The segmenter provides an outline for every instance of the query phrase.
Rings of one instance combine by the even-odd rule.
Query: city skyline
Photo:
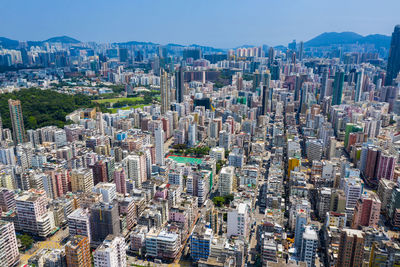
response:
[[[394,25],[399,23],[396,12],[400,7],[400,2],[392,0],[385,3],[392,8],[385,9],[385,16],[376,16],[376,11],[382,7],[376,1],[336,1],[335,5],[321,4],[314,0],[302,0],[290,5],[275,1],[253,1],[247,4],[222,0],[217,2],[208,1],[196,2],[174,1],[130,1],[118,0],[110,7],[106,1],[86,1],[80,4],[78,9],[76,5],[64,2],[51,3],[47,0],[31,2],[23,2],[10,1],[2,4],[5,10],[9,10],[0,19],[0,23],[7,26],[0,29],[0,36],[20,40],[43,40],[55,36],[67,35],[85,42],[92,41],[103,43],[133,41],[148,41],[161,44],[174,43],[185,45],[196,44],[224,48],[229,48],[245,45],[286,45],[294,39],[306,41],[324,32],[356,32],[362,35],[377,34],[391,35]]]

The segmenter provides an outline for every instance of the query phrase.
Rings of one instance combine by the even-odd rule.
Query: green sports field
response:
[[[185,163],[196,164],[201,164],[203,160],[199,158],[184,157],[176,156],[170,156],[167,158],[170,158],[177,162],[178,163],[182,163],[187,164]]]

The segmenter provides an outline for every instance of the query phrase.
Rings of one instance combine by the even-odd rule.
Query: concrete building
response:
[[[164,259],[169,260],[174,259],[178,253],[181,244],[181,240],[179,235],[175,233],[164,231],[166,230],[159,231],[153,228],[146,234],[145,240],[146,252],[146,256],[159,259]]]
[[[87,237],[89,242],[91,241],[90,218],[90,213],[85,209],[79,208],[75,210],[67,217],[69,232],[70,236],[77,235],[85,236]]]
[[[157,127],[154,134],[155,138],[155,164],[163,166],[165,163],[164,142],[164,132],[162,128],[161,127]]]
[[[125,238],[118,236],[108,235],[101,245],[97,247],[93,254],[94,264],[95,267],[114,267],[127,266],[126,259],[126,251]]]
[[[231,194],[233,192],[234,172],[234,167],[232,166],[228,166],[230,167],[223,167],[220,172],[219,177],[219,181],[218,190],[220,195],[223,196]]]
[[[308,140],[306,144],[306,151],[307,157],[309,161],[317,160],[321,160],[323,153],[323,144],[322,140],[317,140],[311,139],[313,140]]]
[[[32,234],[43,237],[47,237],[55,227],[53,215],[47,210],[47,203],[48,203],[45,191],[41,190],[36,190],[32,189],[24,192],[16,199],[16,209],[19,229]]]
[[[14,225],[13,223],[0,220],[0,266],[17,266],[19,259],[19,253],[17,240]]]
[[[301,251],[300,254],[300,260],[306,262],[308,267],[315,267],[316,252],[318,244],[318,235],[315,229],[314,229],[310,226],[306,226],[302,237]]]
[[[360,226],[367,226],[378,227],[379,220],[381,208],[381,202],[378,197],[375,193],[371,192],[370,194],[366,195],[362,195],[360,199],[358,200],[356,205],[354,209],[354,213],[352,223],[352,228],[356,229]]]
[[[97,203],[91,207],[90,212],[91,210],[91,216],[90,220],[91,224],[92,237],[91,241],[95,243],[101,242],[109,235],[116,235],[120,234],[120,224],[118,208],[118,204],[115,200],[113,203]]]
[[[141,188],[142,182],[144,178],[144,170],[142,170],[141,160],[139,155],[128,155],[127,157],[123,159],[123,167],[127,176],[128,179],[131,179],[135,181],[135,187],[137,188]]]
[[[8,101],[11,121],[13,133],[13,137],[15,144],[18,144],[23,143],[27,140],[24,126],[24,122],[22,112],[21,103],[19,100],[15,100],[9,99]]]
[[[96,185],[93,189],[93,192],[102,194],[103,198],[103,202],[108,203],[112,203],[116,197],[117,190],[116,189],[116,184],[112,183],[106,183],[102,182],[97,184]]]
[[[91,169],[81,168],[79,169],[75,169],[71,170],[70,174],[71,184],[71,188],[72,192],[82,192],[87,193],[92,192],[92,190],[94,186],[93,173]]]
[[[217,161],[224,160],[225,160],[225,149],[222,147],[213,147],[212,149],[211,147],[210,153],[209,153],[211,157],[217,160]]]
[[[125,172],[123,168],[120,168],[114,171],[114,181],[116,185],[116,190],[118,193],[125,194],[127,193],[126,182],[126,176]]]
[[[351,229],[343,229],[340,236],[339,253],[338,251],[337,266],[344,267],[361,267],[363,262],[364,246],[364,242],[365,240],[363,231]]]
[[[393,189],[396,185],[394,182],[386,179],[381,179],[379,182],[378,191],[377,189],[377,194],[381,202],[381,211],[385,214],[387,213],[388,209],[388,205],[389,205]]]
[[[237,236],[246,237],[248,233],[250,221],[249,213],[249,209],[248,205],[244,203],[240,203],[237,208],[229,211],[227,217],[227,236],[229,237],[233,235],[233,236]]]
[[[91,267],[91,259],[90,246],[88,238],[85,236],[75,235],[77,236],[72,236],[65,246],[65,250],[67,265],[69,267]]]
[[[211,243],[213,239],[213,233],[212,229],[208,228],[207,228],[202,224],[197,224],[191,236],[190,237],[190,255],[192,259],[196,262],[200,260],[207,260],[210,254],[211,244]]]

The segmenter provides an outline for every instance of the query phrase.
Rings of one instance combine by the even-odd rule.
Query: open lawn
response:
[[[118,98],[102,99],[94,100],[92,101],[100,104],[109,103],[115,103],[123,101],[127,101],[132,102],[142,101],[143,99],[143,97],[130,97],[126,98],[127,97],[123,98]]]

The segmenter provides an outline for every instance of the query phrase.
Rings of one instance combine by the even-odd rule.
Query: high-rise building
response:
[[[207,228],[202,224],[197,224],[191,236],[190,237],[190,255],[193,260],[197,262],[199,260],[207,260],[211,252],[211,245],[213,238],[213,230],[209,228]]]
[[[16,203],[14,195],[14,193],[12,190],[5,188],[1,188],[0,191],[0,207],[2,211],[6,212],[10,210],[15,210]]]
[[[381,208],[381,202],[378,197],[375,193],[371,193],[368,195],[364,195],[358,200],[356,205],[354,209],[354,213],[352,223],[352,228],[356,229],[360,226],[366,226],[377,227],[378,225]]]
[[[396,185],[396,183],[392,181],[385,179],[380,179],[378,188],[377,193],[378,196],[381,202],[381,210],[383,214],[387,214],[389,205],[391,200],[391,197],[393,189]]]
[[[394,173],[397,160],[397,156],[388,152],[389,151],[382,151],[379,155],[378,157],[376,169],[376,177],[378,180],[382,179],[393,180]]]
[[[263,84],[262,97],[262,115],[267,115],[267,114],[269,110],[269,90],[270,74],[268,73],[264,74],[268,77],[265,78],[265,84]]]
[[[301,61],[303,60],[304,52],[304,42],[302,41],[300,41],[298,50],[299,56],[299,60]]]
[[[322,140],[318,139],[311,139],[306,142],[306,152],[308,160],[311,162],[315,160],[319,161],[320,160],[321,160],[323,152],[323,144]]]
[[[228,212],[227,219],[227,236],[229,237],[233,235],[235,236],[239,236],[246,237],[248,233],[250,221],[248,205],[244,203],[240,203],[237,208],[235,208]]]
[[[140,156],[138,155],[130,155],[123,159],[123,166],[128,179],[131,179],[135,181],[135,187],[137,188],[141,188],[142,182],[144,178],[142,167],[140,161]]]
[[[145,243],[147,256],[155,258],[160,258],[169,260],[174,259],[177,255],[179,251],[181,244],[181,240],[180,235],[174,232],[168,232],[164,230],[160,231],[153,228],[145,235]]]
[[[234,169],[234,167],[232,166],[228,166],[230,167],[223,167],[220,172],[219,179],[219,183],[218,190],[220,195],[223,196],[231,194],[233,190]]]
[[[17,240],[15,231],[13,223],[0,220],[0,266],[17,266],[19,259],[19,253]]]
[[[160,84],[161,104],[161,114],[166,114],[166,113],[170,108],[170,81],[168,72],[163,69],[161,69],[160,78]]]
[[[102,194],[102,196],[103,202],[108,203],[112,203],[116,197],[116,193],[117,193],[116,189],[116,185],[113,183],[99,183],[93,188],[93,192]]]
[[[343,229],[341,233],[340,239],[339,250],[337,260],[337,267],[361,267],[363,263],[364,242],[365,240],[363,231],[351,229]]]
[[[97,203],[91,207],[91,215],[90,222],[91,220],[92,240],[94,242],[102,242],[109,234],[116,235],[120,234],[120,225],[118,208],[118,204],[115,200],[113,203]]]
[[[70,238],[65,247],[66,260],[67,264],[68,267],[92,267],[91,263],[90,244],[88,238],[85,236],[75,235]]]
[[[125,240],[123,237],[119,236],[108,235],[101,245],[97,247],[93,254],[94,264],[95,267],[112,267],[127,266],[126,259],[126,255]]]
[[[346,198],[346,208],[354,208],[363,191],[363,184],[360,178],[348,178],[344,180],[344,191]]]
[[[119,58],[120,62],[127,62],[128,60],[128,49],[126,48],[119,48],[118,50]]]
[[[302,242],[303,234],[305,230],[306,225],[308,221],[308,217],[307,210],[303,209],[298,209],[296,215],[295,234],[295,243],[294,243],[296,250],[297,254],[300,255],[301,251]]]
[[[326,66],[324,67],[323,68],[321,82],[320,97],[319,95],[320,102],[325,98],[327,91],[329,74],[329,70],[327,66]]]
[[[356,73],[356,82],[355,87],[356,85],[355,92],[354,102],[359,102],[361,100],[361,96],[364,82],[364,69],[361,69],[360,71]]]
[[[120,169],[115,170],[114,175],[114,181],[116,185],[116,188],[117,192],[125,195],[127,193],[125,172],[123,168],[118,168]]]
[[[181,65],[176,73],[176,100],[178,103],[182,103],[184,99],[185,88],[184,83],[184,67],[182,66]]]
[[[271,67],[273,63],[274,59],[274,52],[275,52],[273,47],[270,47],[268,51],[268,61],[269,67]]]
[[[389,52],[388,62],[387,69],[387,73],[385,81],[386,86],[387,85],[392,85],[393,81],[397,76],[400,70],[400,25],[396,25],[392,34],[391,44]]]
[[[48,212],[47,207],[48,202],[45,190],[38,190],[32,189],[28,191],[25,191],[16,198],[16,209],[18,221],[19,228],[25,232],[31,233],[42,237],[46,237],[50,234],[54,227],[53,215]]]
[[[302,237],[301,249],[300,254],[300,260],[306,262],[308,267],[314,267],[315,265],[316,252],[318,244],[318,236],[316,230],[314,229],[310,226],[306,226],[303,234]]]
[[[24,126],[24,122],[22,112],[21,103],[19,100],[15,100],[9,99],[8,102],[9,105],[10,117],[12,125],[14,142],[17,144],[26,142],[26,135]]]
[[[75,210],[69,215],[68,215],[67,219],[69,230],[69,234],[73,236],[74,235],[79,235],[88,237],[89,242],[91,241],[90,220],[90,213],[85,209],[83,209],[79,208]]]
[[[332,105],[339,105],[342,103],[343,87],[344,83],[344,79],[345,73],[342,71],[337,71],[335,75],[333,90],[332,103]]]
[[[165,164],[164,145],[164,132],[162,128],[163,127],[158,127],[155,131],[155,163],[162,166]]]
[[[75,192],[80,191],[86,193],[92,192],[94,185],[93,177],[93,173],[91,169],[79,168],[81,169],[73,169],[70,173],[71,184],[71,188],[72,192]]]

